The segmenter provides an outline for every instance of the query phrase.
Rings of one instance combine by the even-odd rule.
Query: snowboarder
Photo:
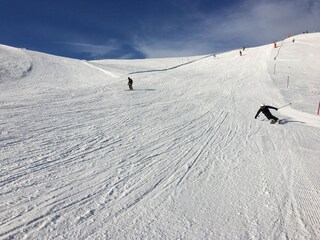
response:
[[[129,76],[128,78],[128,82],[129,90],[133,90],[132,84],[133,86],[133,81]]]
[[[255,120],[258,117],[261,112],[266,116],[268,120],[271,120],[270,124],[271,123],[276,123],[279,119],[271,114],[270,110],[268,109],[273,109],[277,111],[278,111],[278,108],[262,104],[259,109],[255,116]]]

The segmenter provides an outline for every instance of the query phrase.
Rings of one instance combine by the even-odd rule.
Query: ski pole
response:
[[[279,109],[283,108],[287,106],[291,105],[291,103],[284,105],[278,108]]]

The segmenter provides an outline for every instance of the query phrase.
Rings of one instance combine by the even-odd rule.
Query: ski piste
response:
[[[209,58],[202,57],[131,60],[81,61],[0,45],[0,167],[0,239],[249,239],[320,239],[320,147],[320,121],[316,111],[319,99],[319,76],[320,34],[295,36],[295,43],[285,40],[277,60],[273,60],[276,51],[271,44],[245,49],[246,57],[240,57],[238,49]],[[282,108],[274,114],[280,119],[287,119],[288,125],[274,125],[254,119],[253,115],[261,103],[269,103],[277,107],[292,101],[292,106]],[[126,78],[130,72],[138,72],[132,75],[138,89],[130,93],[122,90],[128,89]],[[289,69],[292,82],[287,90],[285,82]],[[277,74],[272,72],[277,63]]]

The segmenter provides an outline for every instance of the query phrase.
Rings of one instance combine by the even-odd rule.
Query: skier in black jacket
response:
[[[129,90],[133,90],[133,86],[131,85],[133,85],[133,81],[129,76],[128,78],[128,82]]]
[[[273,109],[277,111],[278,109],[278,108],[270,106],[269,106],[262,104],[259,109],[255,116],[255,120],[258,117],[261,112],[268,118],[268,120],[272,119],[273,120],[276,122],[278,121],[278,118],[272,115],[270,111],[269,110],[269,109]]]

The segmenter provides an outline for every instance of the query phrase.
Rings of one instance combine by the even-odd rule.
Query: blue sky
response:
[[[77,0],[0,0],[0,44],[23,48],[52,54],[80,59],[121,59],[190,56],[219,52],[242,47],[251,47],[269,43],[283,38],[289,34],[297,34],[307,30],[311,32],[320,30],[320,0],[253,0],[233,1],[199,0]]]

